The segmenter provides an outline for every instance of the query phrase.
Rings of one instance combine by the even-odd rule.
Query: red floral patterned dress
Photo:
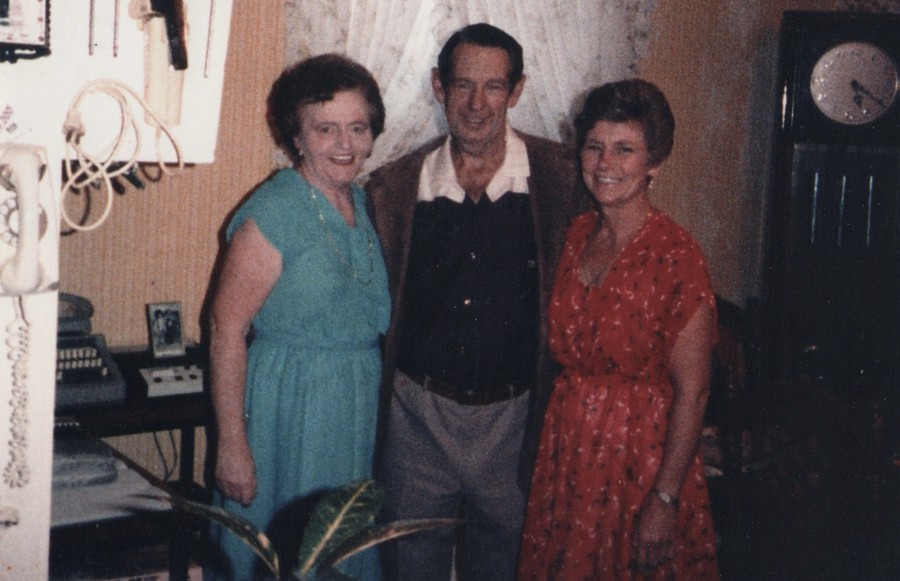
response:
[[[600,286],[585,286],[577,276],[583,248],[600,215],[595,212],[580,215],[569,228],[549,310],[549,340],[554,357],[565,367],[555,382],[547,409],[529,499],[519,567],[520,580],[553,581],[647,579],[718,579],[713,526],[704,474],[699,454],[690,467],[680,497],[675,544],[675,558],[642,577],[633,567],[633,541],[635,515],[652,489],[661,460],[673,393],[667,361],[679,333],[701,304],[715,305],[703,252],[689,234],[664,214],[656,209],[616,260]]]

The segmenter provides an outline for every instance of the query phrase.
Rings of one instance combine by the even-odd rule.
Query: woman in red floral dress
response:
[[[702,250],[686,231],[649,203],[648,187],[673,146],[674,119],[663,94],[651,83],[635,79],[607,84],[592,91],[575,123],[584,181],[600,208],[577,217],[569,228],[549,311],[551,350],[562,367],[548,404],[529,498],[519,569],[521,580],[718,579],[713,525],[698,444],[709,387],[710,352],[715,339],[715,302]]]

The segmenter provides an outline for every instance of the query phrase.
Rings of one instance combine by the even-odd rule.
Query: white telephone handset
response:
[[[0,226],[3,230],[2,241],[15,246],[15,255],[0,266],[0,294],[17,296],[35,291],[41,283],[42,274],[38,254],[38,249],[41,233],[39,198],[40,182],[47,167],[37,147],[23,145],[8,145],[0,149],[0,195],[5,188],[16,195],[13,203],[11,199],[3,202]]]

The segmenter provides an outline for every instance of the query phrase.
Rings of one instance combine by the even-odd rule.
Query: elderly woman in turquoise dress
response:
[[[286,512],[304,498],[371,475],[381,363],[379,338],[387,329],[390,307],[385,269],[376,235],[364,209],[364,192],[354,182],[384,125],[385,112],[376,82],[363,66],[339,55],[322,55],[301,62],[286,70],[273,85],[268,101],[268,120],[275,141],[293,161],[293,167],[278,170],[257,188],[237,210],[226,229],[227,245],[210,308],[210,351],[211,393],[216,425],[215,474],[216,502],[278,538],[278,522],[296,523],[297,517]],[[252,552],[230,532],[213,528],[226,564],[209,575],[238,580],[252,579],[263,573]],[[368,551],[348,561],[344,571],[364,580],[379,578],[375,551]]]

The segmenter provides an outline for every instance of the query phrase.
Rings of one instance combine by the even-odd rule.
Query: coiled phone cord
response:
[[[27,463],[28,395],[28,381],[29,323],[25,318],[23,304],[24,296],[14,296],[15,318],[6,328],[9,335],[6,342],[10,349],[8,356],[12,363],[12,382],[11,397],[9,403],[11,408],[9,449],[10,457],[3,474],[5,483],[11,488],[24,487],[30,481],[30,470]]]

